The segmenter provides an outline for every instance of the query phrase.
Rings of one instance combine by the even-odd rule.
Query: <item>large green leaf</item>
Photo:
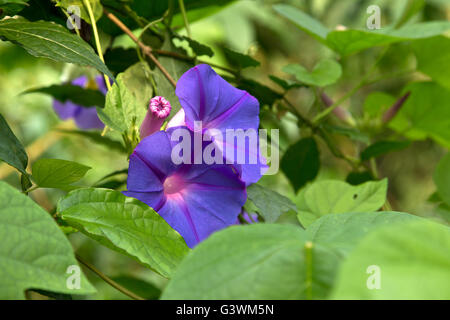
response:
[[[107,75],[112,79],[114,78],[104,63],[99,58],[91,47],[78,36],[70,33],[67,29],[54,23],[44,21],[30,22],[23,18],[9,18],[0,21],[0,38],[19,44],[34,56],[49,58],[58,61],[82,65],[91,66],[97,69],[101,72]]]
[[[296,192],[308,182],[314,180],[319,171],[320,165],[320,160],[318,148],[314,138],[304,138],[288,148],[281,161],[281,169],[293,186],[295,191]]]
[[[19,140],[18,140],[1,114],[0,115],[0,159],[19,170],[26,175],[26,170],[28,162],[28,158],[26,153],[22,145]]]
[[[387,179],[379,181],[370,181],[357,186],[350,185],[342,181],[326,180],[316,182],[300,192],[296,199],[296,203],[299,210],[298,217],[303,226],[307,227],[313,222],[322,216],[329,214],[339,214],[349,212],[370,212],[375,211],[381,208],[385,202],[387,190]]]
[[[248,200],[249,198],[257,208],[260,215],[263,217],[265,222],[271,223],[276,221],[280,216],[282,214],[291,210],[297,211],[295,204],[289,199],[283,196],[276,192],[262,186],[258,184],[251,184],[247,189]]]
[[[381,226],[404,222],[420,218],[410,214],[397,212],[365,212],[363,213],[357,212],[355,213],[349,213],[325,215],[310,225],[306,230],[311,241],[320,243],[337,250],[344,256],[351,252],[351,251],[366,234]]]
[[[346,261],[341,266],[333,296],[336,299],[409,299],[419,300],[426,299],[450,299],[450,272],[450,229],[445,226],[423,220],[400,224],[380,228],[367,236],[350,255]],[[377,271],[379,276],[379,288],[370,286],[377,275]]]
[[[444,202],[448,205],[450,205],[450,153],[447,153],[441,160],[436,168],[434,173],[433,178],[438,190],[438,193]]]
[[[290,5],[284,4],[277,4],[273,6],[275,11],[287,18],[297,25],[300,28],[321,42],[326,43],[326,39],[329,31],[326,27],[321,24],[321,22],[311,17],[307,14],[301,11]]]
[[[447,147],[450,147],[450,90],[432,82],[419,82],[407,85],[403,92],[411,92],[410,96],[396,116],[390,123],[390,127],[412,139],[417,140],[423,139],[428,136]]]
[[[182,263],[163,293],[162,299],[291,299],[324,298],[330,288],[334,266],[337,262],[338,257],[335,253],[320,245],[307,242],[307,237],[305,231],[298,227],[290,225],[264,224],[256,224],[243,226],[234,226],[214,234],[208,239],[198,245]]]
[[[56,159],[40,159],[33,164],[32,169],[32,175],[33,179],[38,186],[44,188],[49,188],[70,189],[74,187],[70,185],[80,180],[91,168],[87,166],[71,161]]]
[[[370,48],[395,43],[417,39],[427,38],[439,35],[450,29],[450,22],[444,21],[434,21],[430,22],[425,22],[406,26],[400,29],[383,29],[370,31],[364,30],[349,30],[333,31],[328,34],[327,39],[327,44],[342,55],[348,55]]]
[[[169,278],[189,249],[182,237],[173,229],[149,206],[133,198],[128,198],[119,192],[105,189],[86,188],[73,191],[58,202],[58,212],[65,221],[87,235],[112,249],[130,256],[164,276]]]
[[[319,61],[311,72],[302,66],[298,64],[291,64],[284,67],[283,70],[285,72],[294,75],[299,82],[305,84],[314,86],[323,87],[333,84],[341,77],[342,73],[342,69],[339,63],[334,60],[329,59]]]
[[[26,6],[28,5],[27,2],[29,0],[0,0],[0,18],[1,18],[6,15],[10,16],[14,15],[20,11]]]
[[[106,95],[105,108],[96,108],[100,119],[109,127],[122,133],[127,131],[131,128],[138,128],[143,120],[147,110],[145,106],[137,103],[136,98],[125,84],[124,79],[124,73],[118,74],[118,76],[116,81]]]
[[[96,291],[82,273],[80,275],[80,289],[71,289],[67,284],[70,276],[74,275],[69,267],[78,266],[71,245],[50,215],[30,199],[4,182],[0,182],[0,299],[24,299],[24,291],[28,289],[39,289],[68,294],[88,294]]]
[[[381,226],[419,218],[407,214],[391,212],[372,212],[370,213],[350,213],[323,217],[305,230],[293,225],[260,224],[232,227],[214,234],[196,247],[181,264],[163,294],[162,299],[323,299],[327,298],[333,285],[336,273],[340,263],[358,242],[368,234]]]
[[[450,61],[450,38],[442,36],[414,41],[412,45],[415,54],[417,58],[417,69],[431,77],[434,81],[447,88],[450,89],[450,63],[447,61]]]

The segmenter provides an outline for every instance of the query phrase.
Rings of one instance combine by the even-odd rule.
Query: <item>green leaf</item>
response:
[[[406,224],[396,224],[377,229],[366,237],[350,255],[346,261],[341,266],[333,296],[334,299],[394,299],[404,300],[441,299],[450,299],[450,288],[448,284],[450,280],[450,231],[449,227],[423,220],[418,221],[412,221]],[[380,287],[369,289],[367,285],[373,283],[372,279],[377,276],[377,270],[379,273]],[[375,272],[368,269],[370,266],[375,267]]]
[[[389,126],[400,133],[413,140],[419,140],[424,139],[428,136],[447,147],[450,147],[450,90],[432,82],[419,82],[407,85],[403,92],[412,92],[409,98],[405,103],[394,119],[390,122]]]
[[[408,141],[389,141],[378,141],[373,144],[369,146],[361,152],[361,156],[360,156],[362,161],[366,161],[372,158],[375,158],[390,152],[395,151],[401,150],[408,147],[411,143]]]
[[[259,214],[264,218],[265,222],[272,223],[278,219],[280,215],[291,210],[297,211],[295,204],[289,199],[283,196],[276,192],[257,184],[251,184],[247,189],[247,193],[248,197],[258,209]]]
[[[84,1],[82,0],[57,0],[58,4],[56,5],[64,8],[67,12],[67,8],[71,6],[76,6],[81,9],[80,10],[80,17],[88,23],[91,23],[90,17],[88,12],[84,5]],[[100,2],[100,0],[88,0],[92,9],[94,15],[95,21],[99,20],[103,13],[103,8]]]
[[[26,170],[28,162],[28,158],[26,153],[22,145],[19,140],[18,140],[1,114],[0,115],[0,159],[17,169],[24,174],[27,175]]]
[[[297,25],[301,29],[309,34],[321,42],[325,43],[329,31],[326,27],[321,24],[321,22],[313,18],[307,14],[301,11],[290,5],[284,4],[277,4],[273,6],[274,10],[283,16],[287,18]]]
[[[281,87],[285,90],[287,90],[298,87],[301,87],[302,85],[295,81],[282,79],[273,75],[269,75],[269,78],[275,83]]]
[[[12,16],[21,11],[24,7],[28,5],[27,2],[29,0],[0,0],[0,18],[1,18],[6,15],[11,16]]]
[[[223,48],[225,56],[230,63],[230,64],[239,69],[243,69],[249,67],[257,67],[261,64],[259,62],[248,55],[243,54],[227,48]]]
[[[23,94],[36,93],[42,93],[50,95],[57,100],[63,102],[70,101],[76,104],[81,106],[90,107],[94,106],[103,107],[105,103],[105,96],[101,92],[97,90],[89,89],[69,84],[64,84],[62,85],[53,85],[46,87],[31,89],[24,91]]]
[[[121,47],[114,47],[116,48],[111,48],[107,50],[104,56],[105,62],[109,69],[113,72],[119,73],[124,71],[128,68],[140,61],[139,60],[136,49],[132,48],[125,49]]]
[[[408,214],[391,212],[371,212],[367,213],[350,213],[323,217],[305,230],[293,225],[259,224],[231,227],[216,233],[198,245],[179,267],[163,293],[162,299],[255,299],[259,300],[286,299],[326,299],[331,291],[339,265],[357,243],[368,234],[385,225],[404,222],[413,219],[420,219]]]
[[[395,97],[386,93],[382,92],[374,92],[369,94],[366,99],[363,107],[364,111],[370,118],[377,119],[381,121],[383,113],[388,110],[396,101]]]
[[[295,192],[302,188],[306,183],[315,179],[319,171],[320,165],[320,159],[317,144],[313,138],[304,138],[288,148],[281,161],[281,169],[288,179],[294,188]]]
[[[108,69],[99,58],[91,47],[78,36],[70,33],[67,29],[54,23],[42,21],[30,22],[23,18],[9,18],[0,21],[0,38],[13,42],[20,45],[32,55],[38,57],[43,57],[63,62],[72,63],[80,65],[92,66],[112,79],[115,79]]]
[[[447,62],[450,61],[450,38],[443,36],[414,41],[412,44],[417,60],[417,69],[429,76],[436,82],[450,90],[450,63]]]
[[[215,54],[214,53],[211,48],[203,44],[202,44],[195,40],[185,36],[180,36],[180,37],[182,40],[186,40],[189,44],[189,45],[196,55],[199,56],[205,55],[211,57]]]
[[[130,256],[165,277],[170,277],[177,266],[189,250],[182,237],[173,229],[149,206],[133,198],[128,198],[119,192],[105,189],[86,188],[73,191],[58,202],[58,211],[62,218],[70,225],[78,229],[85,234],[114,250]]]
[[[397,28],[403,25],[412,17],[420,11],[422,10],[426,3],[425,0],[407,0],[405,4],[405,6],[404,10],[402,14],[398,19],[395,24],[396,28]]]
[[[143,106],[138,104],[135,97],[124,83],[124,73],[118,74],[118,76],[116,81],[106,95],[105,108],[96,108],[100,119],[109,127],[122,133],[126,132],[131,128],[139,127],[145,116],[147,109]]]
[[[296,199],[296,203],[299,210],[298,217],[303,226],[307,227],[316,220],[322,216],[330,214],[340,214],[350,212],[369,212],[376,211],[382,207],[386,200],[387,188],[387,179],[379,181],[367,182],[358,186],[353,186],[341,181],[327,180],[316,182],[300,192]]]
[[[311,241],[320,243],[334,249],[339,252],[344,256],[350,253],[357,244],[369,233],[377,228],[395,223],[407,222],[413,220],[421,219],[416,216],[407,213],[393,212],[357,212],[355,213],[349,213],[325,215],[313,223],[306,229]]]
[[[433,175],[433,179],[437,187],[438,193],[444,202],[448,205],[450,205],[450,153],[447,153],[440,161],[435,170]]]
[[[362,30],[349,30],[333,31],[328,34],[327,39],[327,44],[336,51],[345,56],[370,48],[380,46],[417,39],[427,38],[439,35],[450,29],[450,22],[444,21],[430,21],[406,26],[399,29],[384,29],[370,31]]]
[[[361,172],[357,171],[353,171],[348,174],[346,178],[346,182],[352,185],[359,185],[366,182],[370,181],[375,180],[371,172],[369,171],[363,171]]]
[[[243,226],[233,226],[213,234],[194,249],[181,264],[163,293],[162,299],[261,299],[265,300],[290,299],[324,298],[329,291],[338,257],[335,253],[319,244],[308,243],[306,232],[297,226],[289,225],[265,224],[256,224]]]
[[[71,289],[67,286],[67,282],[71,283],[69,277],[74,274],[69,267],[78,265],[73,254],[73,250],[71,245],[50,215],[29,198],[13,188],[4,182],[0,182],[0,236],[1,240],[0,253],[0,299],[24,299],[24,291],[28,289],[41,289],[55,292],[71,294],[93,294],[96,291],[81,272],[80,276],[80,289]]]
[[[82,179],[87,172],[92,168],[72,161],[57,159],[39,159],[32,165],[32,178],[39,187],[44,188],[50,188],[69,189],[73,188],[72,184]]]
[[[307,70],[302,66],[298,64],[292,64],[285,66],[282,70],[287,73],[294,75],[299,82],[302,83],[314,86],[323,87],[333,84],[341,77],[342,73],[342,69],[339,63],[331,59],[328,59],[319,61],[311,72]]]

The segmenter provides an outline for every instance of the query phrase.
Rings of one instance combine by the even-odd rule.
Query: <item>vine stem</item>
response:
[[[89,0],[83,0],[83,2],[88,12],[91,23],[93,30],[96,45],[98,54],[99,57],[102,62],[105,63],[101,46],[97,28],[95,18]],[[109,78],[104,74],[105,83],[108,89],[108,91],[111,90],[111,86]]]
[[[136,43],[141,49],[145,55],[147,55],[163,74],[172,85],[174,87],[176,87],[176,82],[167,71],[156,58],[153,54],[153,49],[149,46],[146,45],[139,40],[126,25],[123,24],[115,15],[104,9],[104,13],[107,17],[109,19],[116,25]]]
[[[178,0],[180,9],[184,22],[185,27],[186,29],[187,35],[190,39],[191,37],[191,33],[189,24],[188,20],[187,15],[184,4],[184,0]]]
[[[135,300],[145,300],[144,298],[132,292],[120,285],[116,282],[107,276],[105,275],[91,264],[90,263],[86,261],[77,254],[76,255],[76,259],[82,264],[90,270],[96,274],[103,280],[117,290]]]

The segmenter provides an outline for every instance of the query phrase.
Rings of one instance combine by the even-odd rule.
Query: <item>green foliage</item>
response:
[[[358,186],[353,186],[341,181],[326,180],[316,182],[300,192],[296,199],[296,203],[299,210],[298,217],[303,226],[308,227],[312,223],[322,216],[330,214],[340,214],[350,212],[368,212],[375,211],[381,208],[386,201],[387,185],[387,179],[379,181],[370,181]]]
[[[243,54],[227,48],[223,48],[225,56],[229,60],[232,65],[240,69],[242,69],[250,67],[257,67],[261,64],[259,62],[248,55]]]
[[[58,6],[62,7],[66,10],[71,6],[76,6],[80,8],[80,15],[82,19],[89,23],[91,23],[90,17],[87,9],[84,3],[85,0],[56,0]],[[103,13],[103,8],[101,4],[100,0],[86,0],[90,2],[89,3],[93,12],[94,17],[96,21],[99,20]]]
[[[24,91],[23,94],[34,93],[42,93],[50,95],[57,100],[63,102],[70,101],[76,104],[81,106],[90,107],[94,106],[103,107],[105,103],[105,96],[101,92],[97,90],[89,89],[69,84],[64,84],[62,85],[53,85],[46,87],[31,89]]]
[[[189,250],[181,236],[174,230],[151,208],[138,200],[126,197],[119,192],[105,189],[86,188],[73,191],[59,201],[58,206],[58,211],[64,221],[100,243],[110,248],[133,258],[165,277],[170,277],[177,266]]]
[[[18,140],[1,114],[0,115],[0,160],[5,162],[14,167],[26,175],[26,170],[28,162],[28,157],[22,145],[19,140]]]
[[[450,205],[450,153],[447,153],[441,160],[435,170],[433,177],[435,183],[437,187],[438,193],[447,205]]]
[[[365,238],[361,242],[342,265],[334,292],[332,297],[336,299],[410,299],[414,300],[429,299],[450,299],[450,293],[448,285],[450,279],[449,273],[450,261],[448,253],[450,249],[450,229],[445,226],[425,221],[415,221],[404,224],[396,224],[378,229]],[[369,265],[380,268],[374,272],[379,272],[380,288],[370,290],[366,284],[374,284],[369,277],[377,276],[369,269]]]
[[[412,92],[409,98],[405,103],[396,117],[391,121],[390,126],[395,130],[405,135],[409,138],[415,140],[421,140],[428,136],[434,139],[445,146],[450,147],[450,90],[432,82],[419,82],[410,84],[405,87],[404,92]]]
[[[82,273],[80,275],[80,289],[71,289],[67,286],[66,282],[73,272],[68,269],[72,266],[79,267],[73,254],[71,245],[50,215],[30,199],[4,182],[0,182],[0,234],[2,239],[0,249],[0,299],[24,299],[24,291],[28,289],[40,289],[69,294],[89,294],[96,291]]]
[[[195,40],[185,36],[181,36],[180,38],[187,41],[189,44],[189,45],[196,55],[199,56],[205,55],[211,57],[215,54],[214,53],[211,48],[203,44],[202,44]]]
[[[114,78],[108,69],[95,53],[91,47],[79,37],[71,33],[63,27],[54,23],[44,21],[30,22],[23,18],[12,18],[8,19],[4,19],[0,21],[0,38],[19,44],[32,55],[38,57],[43,57],[63,62],[73,63],[85,66],[91,66],[113,79]]]
[[[163,294],[162,299],[323,299],[328,297],[335,278],[337,267],[358,241],[374,230],[390,223],[407,221],[415,218],[407,214],[387,212],[377,213],[357,213],[323,217],[305,231],[292,225],[260,224],[232,227],[212,235],[209,239],[198,245],[181,264]]]
[[[387,28],[379,30],[368,31],[351,29],[345,30],[330,31],[317,20],[289,5],[279,4],[274,6],[275,11],[283,15],[303,30],[311,35],[315,38],[340,54],[344,56],[350,55],[369,48],[417,39],[422,39],[440,35],[450,29],[450,22],[446,21],[433,21],[407,25],[399,29]]]
[[[308,182],[314,180],[319,171],[320,165],[320,160],[318,148],[314,138],[304,138],[293,145],[286,151],[281,161],[281,169],[289,180],[296,192]]]
[[[378,157],[385,154],[393,151],[397,151],[405,148],[410,145],[410,141],[378,141],[373,144],[369,146],[361,152],[361,160],[364,161],[374,158]]]
[[[434,81],[450,90],[450,65],[448,62],[450,59],[450,38],[443,36],[428,38],[426,39],[414,41],[412,45],[415,54],[417,58],[418,69],[427,75],[431,77]]]
[[[276,192],[262,186],[258,184],[251,184],[247,189],[247,193],[248,199],[252,201],[257,208],[258,213],[263,217],[265,222],[272,223],[276,221],[280,216],[282,214],[291,210],[297,211],[295,204],[289,199],[283,196]]]
[[[342,69],[339,63],[330,59],[319,61],[312,71],[310,72],[302,66],[298,64],[291,64],[284,67],[283,70],[285,72],[295,76],[298,81],[305,84],[314,86],[323,87],[333,84],[341,77],[342,73]]]
[[[32,177],[38,187],[47,188],[56,188],[68,190],[75,188],[72,184],[82,179],[90,168],[90,167],[71,161],[56,159],[40,159],[33,164],[32,169]]]
[[[116,82],[113,85],[111,90],[107,92],[105,107],[103,108],[96,108],[100,119],[109,127],[122,133],[126,132],[130,129],[140,125],[146,114],[146,108],[143,106],[138,104],[134,95],[133,95],[125,84],[123,79],[124,75],[123,73],[118,75]]]

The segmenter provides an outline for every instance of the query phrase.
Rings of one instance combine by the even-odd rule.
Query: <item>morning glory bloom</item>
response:
[[[53,107],[55,111],[62,120],[66,120],[72,117],[79,128],[84,130],[93,129],[103,129],[104,125],[99,118],[95,107],[91,107],[87,108],[76,104],[70,101],[62,102],[55,100],[53,102]],[[100,75],[95,78],[95,82],[99,90],[105,95],[107,91],[103,76]],[[87,76],[81,76],[72,81],[71,84],[78,86],[85,87],[89,84],[89,80]]]
[[[150,100],[149,107],[146,116],[143,121],[140,128],[140,138],[142,139],[160,130],[161,127],[165,120],[169,115],[171,110],[171,106],[169,102],[165,98],[160,96],[156,96]]]
[[[185,124],[190,130],[197,132],[208,133],[210,141],[216,144],[226,160],[226,163],[232,163],[241,174],[241,178],[247,185],[257,182],[261,177],[263,172],[267,167],[265,160],[260,156],[258,139],[259,115],[259,102],[246,91],[235,88],[216,73],[209,65],[201,64],[192,68],[182,75],[176,85],[176,93],[183,109],[170,121],[168,127]],[[253,131],[255,139],[254,143],[245,142],[239,145],[234,138],[226,140],[227,132],[232,130]],[[195,126],[201,121],[201,129]],[[246,161],[238,161],[239,158]]]
[[[170,226],[180,233],[187,245],[191,248],[214,232],[223,228],[234,224],[246,200],[245,184],[240,180],[239,176],[232,166],[224,164],[175,164],[172,160],[172,150],[179,141],[171,141],[171,133],[178,128],[172,128],[165,131],[159,131],[143,139],[138,145],[130,157],[127,185],[127,190],[124,194],[144,202],[161,215]],[[186,132],[191,132],[185,128]],[[195,136],[191,133],[191,137]]]

